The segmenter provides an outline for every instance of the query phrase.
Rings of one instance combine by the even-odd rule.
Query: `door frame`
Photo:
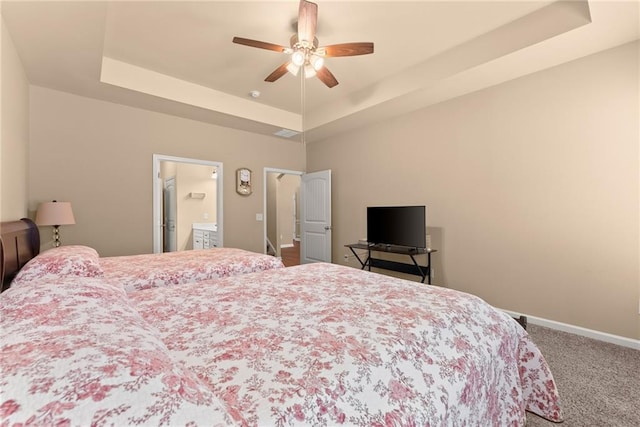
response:
[[[301,178],[304,172],[300,171],[289,170],[277,168],[265,167],[263,170],[263,237],[262,241],[263,253],[266,254],[267,252],[266,244],[267,236],[267,177],[268,173],[281,173],[287,175],[296,175]]]
[[[223,163],[219,162],[157,154],[153,154],[152,180],[153,186],[152,204],[153,218],[152,224],[153,246],[154,253],[162,253],[162,199],[163,181],[160,176],[160,170],[161,162],[165,161],[215,167],[217,170],[217,176],[216,215],[218,247],[223,247],[223,232],[224,228],[223,223]]]

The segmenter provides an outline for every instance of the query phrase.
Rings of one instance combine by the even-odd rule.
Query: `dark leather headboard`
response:
[[[40,239],[38,229],[34,222],[27,218],[24,218],[18,221],[0,222],[0,271],[1,291],[6,290],[15,275],[27,262],[38,254],[40,249]]]

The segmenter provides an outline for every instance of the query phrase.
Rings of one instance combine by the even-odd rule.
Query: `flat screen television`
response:
[[[426,206],[381,206],[379,207],[367,207],[367,240],[370,245],[375,245],[380,244],[402,246],[416,248],[426,248]]]

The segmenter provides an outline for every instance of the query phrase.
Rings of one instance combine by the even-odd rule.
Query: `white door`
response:
[[[177,202],[176,197],[175,178],[172,177],[165,180],[164,187],[164,237],[165,235],[163,252],[173,252],[177,250],[176,221]]]
[[[300,260],[302,264],[316,262],[331,262],[332,242],[331,215],[331,169],[302,175],[300,195],[301,202],[300,211],[300,221],[301,249]]]

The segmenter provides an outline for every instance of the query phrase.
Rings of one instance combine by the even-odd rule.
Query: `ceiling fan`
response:
[[[297,28],[297,33],[290,38],[290,48],[266,42],[237,37],[233,37],[233,43],[279,52],[291,55],[290,59],[281,65],[264,79],[268,82],[274,82],[289,72],[296,76],[301,68],[306,78],[316,76],[329,88],[336,86],[338,82],[334,75],[324,66],[324,57],[339,57],[372,54],[375,46],[370,42],[358,42],[337,44],[321,47],[315,35],[317,24],[318,7],[316,3],[300,0]]]

